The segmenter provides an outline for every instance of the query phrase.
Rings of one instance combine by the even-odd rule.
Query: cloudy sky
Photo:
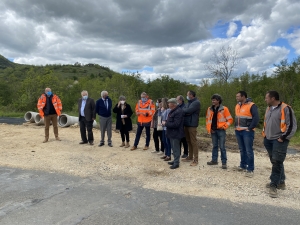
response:
[[[195,83],[199,83],[201,79],[210,77],[204,66],[211,59],[213,52],[224,46],[231,46],[238,51],[241,59],[236,75],[246,71],[253,73],[260,73],[266,71],[270,74],[274,63],[286,58],[292,59],[300,55],[300,0],[184,0],[47,0],[24,0],[20,1],[0,0],[0,54],[18,63],[39,65],[59,63],[63,64],[86,63],[95,63],[109,67],[117,72],[128,71],[139,71],[144,79],[155,79],[158,75],[167,74],[179,80]]]

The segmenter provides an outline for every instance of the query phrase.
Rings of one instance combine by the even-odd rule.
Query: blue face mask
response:
[[[49,90],[46,94],[49,96],[53,95],[52,94],[51,90],[50,92]]]
[[[157,101],[156,104],[157,108],[159,105],[159,103]]]
[[[146,102],[147,100],[147,98],[141,98],[142,102]]]
[[[187,100],[190,100],[189,96],[187,96]]]
[[[84,100],[87,100],[88,96],[82,96],[83,101]]]

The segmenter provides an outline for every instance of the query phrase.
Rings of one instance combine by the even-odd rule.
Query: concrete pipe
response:
[[[41,117],[39,114],[37,114],[34,119],[37,126],[38,125],[44,125],[44,119],[42,118]]]
[[[25,113],[24,118],[26,122],[29,122],[34,123],[35,122],[35,118],[37,114],[38,114],[40,113],[29,111]]]
[[[66,114],[61,114],[58,119],[58,125],[61,127],[66,127],[76,124],[74,123],[78,123],[78,117],[70,116]]]
[[[77,123],[79,123],[79,119],[78,117],[70,116],[66,114],[61,114],[58,119],[58,123],[60,127],[67,127],[73,125]],[[97,127],[97,123],[98,122],[94,121],[93,126],[95,128]]]

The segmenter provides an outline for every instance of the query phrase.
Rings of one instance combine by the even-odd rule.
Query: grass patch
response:
[[[0,111],[0,117],[9,117],[16,118],[20,118],[24,117],[25,113],[19,112],[9,112],[1,110]]]

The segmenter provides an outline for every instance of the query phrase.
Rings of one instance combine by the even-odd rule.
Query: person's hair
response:
[[[239,91],[237,94],[239,93],[241,96],[241,97],[245,96],[243,97],[247,98],[247,93],[244,91]]]
[[[215,99],[215,100],[219,101],[219,105],[220,104],[222,103],[222,99],[221,95],[217,94],[213,94],[215,95],[212,95],[211,100]]]
[[[81,94],[86,93],[88,96],[88,91],[84,90],[81,92]]]
[[[271,90],[272,91],[268,91],[267,93],[271,99],[272,98],[273,98],[274,96],[275,100],[279,100],[279,93],[277,91]]]
[[[194,98],[196,95],[196,93],[194,91],[190,90],[189,89],[189,94],[193,96]]]
[[[179,95],[178,97],[183,103],[184,101],[184,97],[181,95]]]
[[[144,95],[148,97],[147,93],[146,92],[142,92],[141,95]]]
[[[167,104],[168,98],[162,98],[162,107],[166,109],[168,108],[168,102]]]
[[[121,95],[119,98],[120,101],[123,100],[125,101],[126,100],[125,96]]]
[[[163,101],[161,100],[163,99],[159,98],[156,100],[160,103]]]
[[[105,94],[108,95],[108,92],[104,90],[104,91],[101,92],[101,96],[102,98]]]

